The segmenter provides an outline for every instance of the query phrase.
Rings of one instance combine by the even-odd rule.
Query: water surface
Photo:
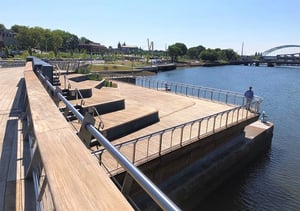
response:
[[[224,66],[220,67],[199,67],[178,69],[173,71],[159,73],[152,78],[162,80],[171,81],[217,88],[244,93],[252,85],[255,95],[262,96],[264,100],[261,106],[261,111],[265,111],[269,119],[275,125],[272,145],[269,152],[259,157],[242,171],[233,177],[229,181],[208,197],[204,203],[198,204],[192,201],[188,204],[195,204],[198,210],[300,210],[300,112],[300,68],[272,67],[236,66]]]

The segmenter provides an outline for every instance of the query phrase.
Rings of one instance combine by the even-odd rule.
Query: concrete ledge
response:
[[[142,165],[139,168],[166,193],[176,203],[184,209],[191,209],[191,207],[184,207],[191,198],[195,197],[194,201],[198,201],[205,198],[205,197],[233,175],[270,148],[273,134],[273,123],[264,124],[254,118],[232,127],[187,146],[181,148],[176,151]],[[151,207],[151,203],[146,199],[137,187],[133,187],[131,192],[132,196],[138,204],[147,207]],[[121,179],[124,175],[120,174],[117,179]]]
[[[85,112],[89,112],[89,111],[92,107],[96,107],[95,108],[100,115],[101,115],[117,111],[121,110],[125,108],[125,100],[123,99],[116,99],[106,102],[94,104],[90,104],[82,107],[82,112],[84,116]]]
[[[132,109],[128,109],[112,113],[113,114],[107,114],[110,115],[106,118],[105,114],[102,117],[105,127],[101,132],[108,140],[112,141],[116,139],[129,134],[150,125],[155,123],[159,121],[159,118],[158,111],[154,109],[150,108],[144,108],[143,111],[140,111],[136,113],[134,112],[135,108],[130,108]],[[118,117],[118,121],[114,121],[113,119],[114,119]],[[113,120],[113,121],[108,121],[108,119],[112,119]]]
[[[90,88],[86,89],[79,89],[80,92],[83,98],[88,98],[92,97],[92,89]],[[77,90],[73,89],[69,89],[71,90],[68,90],[68,94],[67,99],[70,100],[75,100],[76,98],[76,94]],[[80,96],[78,97],[79,99],[80,101]]]

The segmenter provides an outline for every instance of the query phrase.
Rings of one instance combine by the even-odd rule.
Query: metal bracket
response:
[[[58,87],[56,85],[56,88],[54,94],[54,99],[53,99],[56,105],[59,106],[60,98],[59,100],[58,93],[62,93],[62,90]]]
[[[78,135],[83,142],[84,142],[89,149],[90,145],[93,135],[92,137],[92,135],[86,128],[87,123],[88,124],[92,124],[94,127],[95,122],[95,118],[90,114],[87,111],[84,116],[84,118],[81,125],[80,131],[79,131]]]
[[[68,118],[68,116],[70,109],[66,106],[64,110],[64,113],[63,113],[66,119],[69,121]]]

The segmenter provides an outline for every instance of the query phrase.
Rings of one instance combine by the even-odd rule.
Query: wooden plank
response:
[[[35,134],[47,177],[50,187],[56,210],[132,210],[132,208],[104,171],[99,166],[96,161],[80,140],[74,133],[62,115],[54,105],[53,101],[34,75],[29,72],[25,72],[25,76],[30,108],[34,125]]]
[[[22,84],[20,82],[23,77],[23,73],[24,67],[19,68],[0,68],[0,90],[2,90],[0,93],[1,104],[0,113],[0,151],[1,155],[0,166],[0,210],[11,210],[11,208],[18,210],[22,210],[20,207],[24,197],[19,191],[22,185],[20,178],[22,177],[22,170],[20,169],[19,150],[19,136],[21,132],[20,129],[19,121],[18,117],[20,113],[19,100],[21,96],[20,88]]]

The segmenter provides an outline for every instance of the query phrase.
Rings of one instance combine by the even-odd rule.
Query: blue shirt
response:
[[[249,90],[246,91],[244,95],[246,98],[252,99],[254,96],[254,95],[253,91],[249,89]]]

